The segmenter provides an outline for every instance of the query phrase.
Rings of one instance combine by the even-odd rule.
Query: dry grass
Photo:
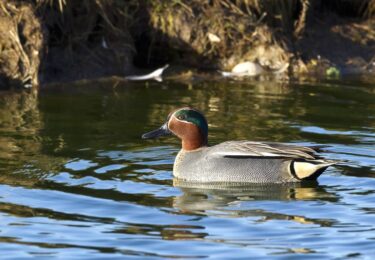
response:
[[[38,71],[44,45],[44,38],[41,32],[42,25],[33,12],[33,8],[31,5],[22,3],[18,4],[14,2],[6,1],[0,3],[0,29],[1,33],[0,42],[0,78],[6,78],[11,85],[19,85],[38,84]]]
[[[128,29],[133,21],[132,13],[138,8],[138,1],[95,0],[97,1],[87,0],[78,1],[70,0],[35,0],[38,12],[42,15],[50,32],[51,41],[50,43],[58,45],[63,45],[70,49],[87,46],[90,43],[102,41],[102,36],[119,38],[128,40],[123,42],[131,43],[131,37]]]
[[[373,18],[375,18],[375,0],[366,0],[368,1],[363,1],[362,5],[360,9],[361,12],[364,17],[372,19]]]
[[[296,12],[297,0],[280,1],[270,0],[218,0],[206,1],[196,0],[184,1],[180,0],[168,1],[161,1],[151,0],[149,4],[150,23],[154,33],[151,43],[163,41],[172,41],[170,48],[185,49],[187,45],[198,57],[196,62],[200,63],[199,58],[206,59],[207,64],[214,64],[221,63],[220,67],[225,68],[233,66],[236,62],[240,62],[239,58],[246,59],[254,59],[271,49],[270,53],[276,53],[280,62],[287,57],[274,50],[281,50],[284,43],[282,39],[274,36],[272,28],[278,28],[282,31],[290,33],[294,31],[294,23],[293,16]],[[221,40],[215,43],[210,40],[209,33],[216,36]],[[256,47],[261,45],[267,47],[260,50]],[[149,53],[154,52],[151,44]],[[186,55],[189,59],[194,56]]]
[[[375,0],[352,1],[344,0],[334,0],[329,2],[322,0],[201,0],[149,0],[144,2],[137,0],[83,0],[79,1],[69,0],[34,0],[40,13],[46,18],[47,26],[52,29],[52,42],[64,44],[70,48],[77,44],[85,44],[101,35],[119,35],[123,38],[132,39],[128,29],[138,22],[136,12],[145,6],[148,10],[152,27],[170,36],[176,36],[177,26],[182,26],[177,19],[191,20],[198,19],[205,29],[225,35],[228,40],[236,39],[240,36],[246,38],[250,32],[250,27],[254,28],[261,22],[285,32],[298,34],[304,29],[306,12],[312,2],[334,9],[341,10],[344,3],[350,3],[358,8],[352,12],[357,12],[367,17],[375,17]],[[210,44],[205,37],[201,37],[203,42],[199,52],[203,52]]]
[[[128,68],[135,52],[133,41],[129,28],[135,23],[134,14],[139,9],[139,1],[133,0],[82,0],[78,1],[72,0],[34,0],[36,4],[36,12],[41,16],[45,26],[49,33],[49,39],[48,64],[44,67],[51,72],[56,71],[56,75],[69,75],[65,78],[74,79],[85,77],[92,77],[97,74],[102,76],[112,74],[123,74]]]
[[[79,0],[34,0],[30,1],[12,0],[0,0],[0,11],[7,13],[7,4],[28,2],[35,9],[48,31],[48,51],[56,47],[64,50],[62,58],[72,59],[71,64],[77,64],[75,59],[80,55],[83,59],[82,64],[98,64],[98,68],[105,67],[113,61],[113,56],[108,56],[110,52],[115,56],[115,60],[131,59],[129,52],[135,53],[134,41],[147,44],[149,61],[151,55],[168,56],[172,62],[176,56],[178,60],[184,51],[188,52],[187,57],[196,58],[196,64],[202,65],[202,59],[209,64],[218,64],[222,68],[228,68],[243,59],[254,59],[260,56],[271,56],[278,60],[286,59],[290,41],[302,38],[309,17],[319,16],[323,11],[339,13],[353,17],[361,17],[365,19],[373,19],[375,15],[375,0],[234,0]],[[20,42],[14,41],[18,51],[24,57]],[[207,35],[215,35],[221,40],[213,42]],[[104,38],[109,48],[102,48]],[[147,37],[151,37],[150,42],[144,41]],[[28,60],[24,58],[24,64],[28,64]]]

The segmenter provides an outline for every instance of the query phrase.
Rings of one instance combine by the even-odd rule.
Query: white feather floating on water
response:
[[[165,69],[167,69],[169,66],[169,64],[168,64],[161,68],[159,68],[148,74],[142,75],[134,75],[126,76],[125,79],[133,81],[137,81],[148,80],[153,79],[160,82],[162,81],[162,77],[161,77]]]
[[[257,62],[253,62],[247,61],[248,62],[243,62],[238,64],[229,72],[221,71],[222,76],[227,77],[238,77],[251,76],[255,76],[266,73],[279,74],[283,72],[288,68],[289,64],[290,63],[287,63],[282,66],[278,69],[272,69],[266,68],[261,65]]]

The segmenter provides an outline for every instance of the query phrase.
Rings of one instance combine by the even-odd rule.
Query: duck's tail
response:
[[[302,180],[314,180],[318,178],[329,166],[334,165],[340,162],[341,161],[325,160],[306,160],[300,161],[296,160],[291,163],[290,169],[293,175],[299,179]]]

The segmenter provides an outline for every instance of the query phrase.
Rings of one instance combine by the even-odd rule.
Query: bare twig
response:
[[[310,4],[309,0],[301,0],[302,8],[300,15],[296,23],[294,31],[294,36],[297,38],[301,37],[304,32],[306,25],[306,19],[308,11]]]

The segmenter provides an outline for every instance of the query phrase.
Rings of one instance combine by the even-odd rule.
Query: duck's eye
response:
[[[184,120],[185,118],[185,116],[183,115],[179,115],[176,117],[180,120]]]

